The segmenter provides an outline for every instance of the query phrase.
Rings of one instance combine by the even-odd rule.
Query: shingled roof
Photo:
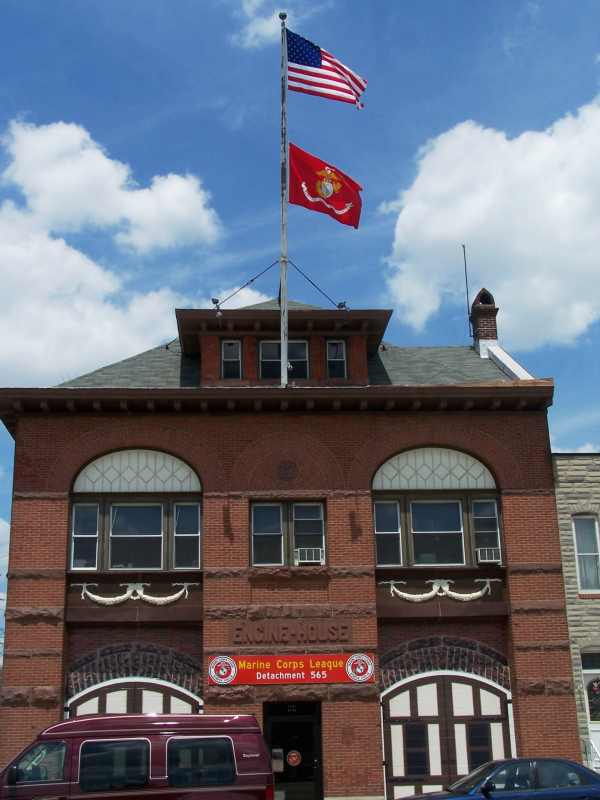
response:
[[[511,380],[490,360],[480,358],[472,347],[398,347],[385,343],[369,361],[369,377],[372,385],[451,385]],[[60,388],[154,388],[171,389],[200,387],[198,359],[182,354],[179,339],[60,384]]]

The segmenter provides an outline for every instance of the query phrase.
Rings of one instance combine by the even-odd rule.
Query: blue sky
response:
[[[358,232],[293,206],[289,215],[289,255],[335,298],[355,307],[392,307],[396,311],[387,336],[398,345],[467,344],[461,243],[467,244],[472,294],[484,284],[497,298],[501,343],[537,377],[554,376],[558,390],[550,418],[554,447],[561,450],[599,449],[600,411],[594,397],[599,385],[600,298],[597,261],[600,250],[600,4],[595,0],[561,1],[393,0],[296,2],[287,5],[292,29],[332,51],[368,80],[364,110],[297,94],[289,94],[289,139],[347,172],[363,185],[363,216]],[[278,252],[279,51],[275,3],[265,0],[0,0],[0,273],[2,277],[0,372],[2,386],[51,385],[167,340],[174,334],[173,305],[199,305],[226,293],[276,259]],[[0,431],[0,543],[7,548],[12,474],[12,439]],[[241,300],[249,302],[277,293],[277,275],[274,269]],[[322,301],[310,286],[292,273],[290,296],[306,302]]]

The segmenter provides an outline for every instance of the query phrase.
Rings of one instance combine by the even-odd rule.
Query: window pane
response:
[[[266,506],[260,505],[256,505],[252,507],[253,519],[253,532],[261,534],[281,533],[281,513],[280,506],[276,505]]]
[[[61,742],[53,743],[49,742],[33,746],[19,761],[16,765],[17,769],[16,780],[17,784],[35,782],[61,782],[64,778],[64,765],[66,746]]]
[[[401,563],[400,538],[398,534],[378,534],[376,538],[377,565],[384,565],[388,564],[392,565],[397,565]]]
[[[428,748],[427,733],[425,724],[417,723],[410,723],[405,725],[406,747],[411,748]]]
[[[260,347],[261,349],[261,358],[265,360],[280,360],[280,342],[262,342]],[[289,351],[288,354],[289,357]]]
[[[238,361],[223,361],[223,378],[228,379],[235,379],[241,377],[241,363]]]
[[[170,786],[181,787],[189,787],[228,784],[235,780],[235,768],[230,740],[222,738],[204,738],[195,740],[185,739],[168,741],[168,780]]]
[[[463,564],[462,539],[461,534],[450,533],[436,534],[414,534],[415,564]]]
[[[179,535],[192,534],[198,534],[199,530],[199,505],[181,505],[177,504],[175,507],[175,533]]]
[[[100,742],[88,742],[83,744],[81,748],[80,765],[80,789],[85,792],[98,792],[112,790],[131,790],[136,787],[144,786],[148,782],[149,746],[147,741],[128,741]]]
[[[468,727],[468,740],[469,748],[489,748],[490,742],[490,730],[489,723],[485,722],[479,723],[471,723]],[[489,757],[484,760],[487,761],[491,760],[491,753],[489,753]],[[485,763],[484,761],[479,763]],[[480,764],[475,765],[479,766]]]
[[[376,532],[395,532],[399,530],[399,508],[397,502],[377,502],[375,505],[375,528]]]
[[[240,356],[240,343],[237,341],[229,341],[223,343],[222,348],[223,358],[229,360],[239,360]]]
[[[473,517],[474,528],[476,532],[491,532],[497,530],[497,519],[494,517]]]
[[[343,342],[329,341],[327,344],[327,356],[329,360],[345,360],[345,347]]]
[[[288,359],[289,366],[288,369],[288,377],[292,378],[303,379],[308,377],[308,366],[306,361],[295,361]]]
[[[595,722],[600,721],[600,681],[597,677],[588,682],[586,689],[588,698],[589,715],[590,721]]]
[[[345,378],[345,361],[328,361],[328,377],[333,378]]]
[[[113,535],[127,536],[134,534],[160,536],[162,531],[162,506],[158,505],[150,506],[143,506],[122,505],[118,506],[112,506],[111,511],[112,526],[111,531]]]
[[[475,544],[476,548],[499,548],[498,535],[496,531],[491,532],[476,533],[475,538]]]
[[[496,505],[494,501],[473,501],[473,510],[474,516],[479,517],[491,517],[496,518]]]
[[[574,523],[576,536],[577,548],[578,553],[585,554],[597,553],[596,519],[588,517],[574,517]]]
[[[501,769],[492,775],[491,782],[497,791],[527,791],[533,789],[535,784],[534,779],[533,770],[530,762],[517,762]]]
[[[198,568],[200,565],[200,540],[198,536],[180,536],[175,538],[175,567],[178,568],[186,567],[191,568]]]
[[[87,535],[96,536],[98,524],[98,505],[75,505],[73,509],[73,533],[79,535]]]
[[[461,507],[460,503],[453,501],[436,503],[420,502],[411,503],[412,526],[414,531],[422,532],[451,531],[462,531]]]
[[[322,508],[320,504],[303,504],[294,506],[294,516],[295,520],[314,520],[316,519],[320,520],[322,515]]]
[[[280,361],[279,360],[275,361],[261,361],[261,378],[268,379],[275,379],[280,377]]]
[[[323,548],[323,538],[322,534],[296,534],[294,540],[294,544],[296,548]]]
[[[429,770],[427,756],[428,746],[426,725],[418,723],[409,723],[404,726],[406,761],[406,770],[407,776],[416,776],[427,775]]]
[[[583,590],[600,590],[600,581],[599,558],[597,555],[590,555],[588,556],[578,556],[578,560],[580,587]]]
[[[600,671],[600,653],[585,653],[581,655],[582,665],[584,670],[592,670]],[[599,695],[600,693],[600,685],[599,687]]]
[[[110,544],[111,556],[111,568],[122,569],[162,568],[162,538],[134,537],[113,537]]]
[[[323,521],[319,519],[312,520],[307,519],[303,520],[295,520],[294,526],[296,534],[318,534],[322,533],[323,527]]]
[[[288,360],[307,360],[307,346],[306,342],[288,341]]]
[[[279,535],[259,535],[253,537],[253,563],[258,565],[263,564],[282,564],[282,537],[280,533]]]
[[[96,568],[96,557],[97,541],[96,537],[92,538],[88,537],[75,537],[73,540],[73,561],[72,566],[74,569],[89,568]]]
[[[547,789],[566,788],[570,786],[579,786],[582,782],[577,772],[570,766],[557,761],[549,761],[541,760],[537,762],[538,780],[538,785],[540,789]]]

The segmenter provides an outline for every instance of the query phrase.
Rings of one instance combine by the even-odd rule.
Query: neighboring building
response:
[[[555,474],[557,504],[567,602],[567,608],[580,735],[582,740],[582,750],[587,763],[600,770],[600,551],[599,528],[600,506],[600,453],[573,454],[565,453],[553,455]]]
[[[494,298],[482,289],[472,307],[474,347],[397,347],[382,341],[391,312],[380,310],[327,310],[290,304],[290,387],[279,388],[279,311],[273,302],[236,310],[177,310],[178,340],[51,389],[0,389],[0,415],[16,442],[3,687],[0,702],[0,758],[7,759],[43,726],[65,714],[138,711],[251,712],[257,715],[272,746],[283,749],[285,772],[279,783],[293,798],[401,796],[436,789],[488,759],[514,754],[580,756],[563,588],[547,416],[553,393],[553,381],[534,379],[498,346]]]

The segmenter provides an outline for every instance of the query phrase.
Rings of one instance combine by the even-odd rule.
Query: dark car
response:
[[[482,765],[448,787],[446,792],[427,794],[427,800],[458,800],[479,795],[489,799],[543,800],[600,800],[600,774],[588,769],[580,764],[565,759],[533,758],[492,761]]]

